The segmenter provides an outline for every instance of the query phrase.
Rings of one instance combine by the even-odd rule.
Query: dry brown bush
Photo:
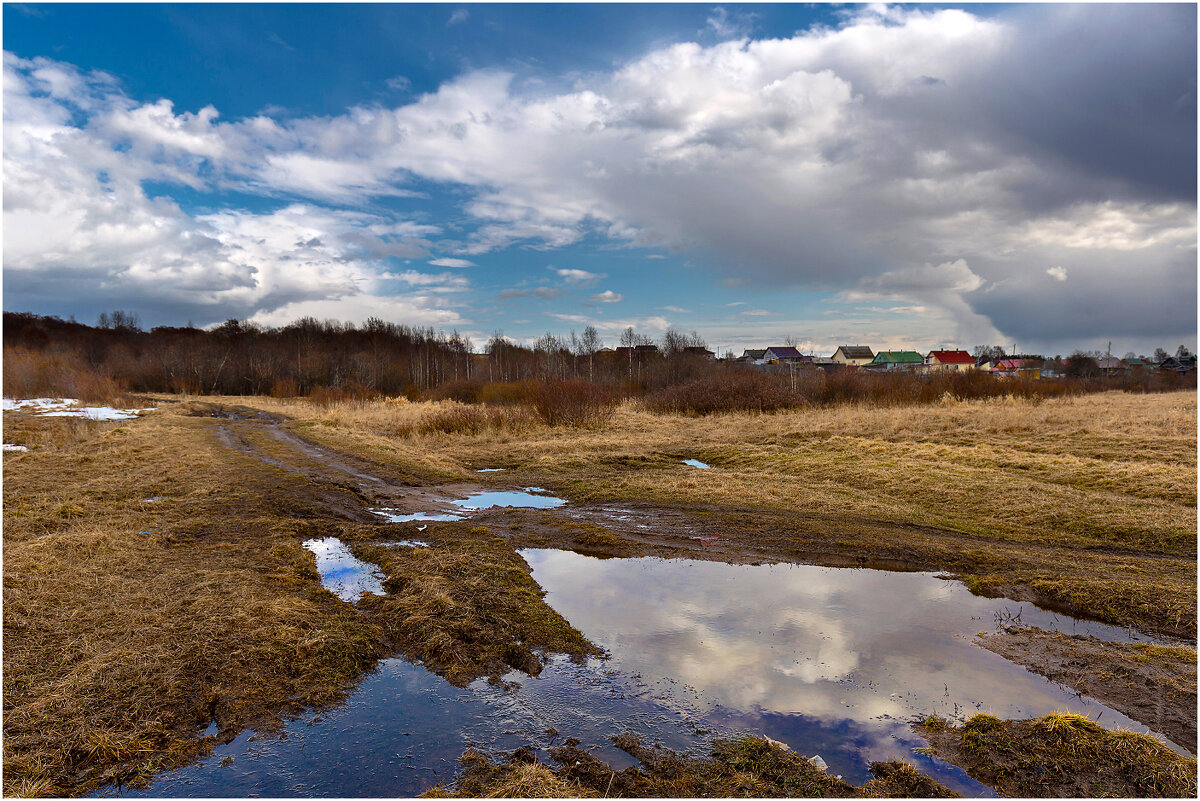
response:
[[[531,403],[533,395],[537,387],[537,383],[529,381],[521,382],[490,382],[484,385],[479,395],[478,401],[493,405],[514,405]]]
[[[582,380],[547,381],[537,386],[532,397],[533,407],[539,417],[548,425],[597,426],[610,419],[620,399],[618,392],[612,388]]]
[[[3,350],[3,390],[6,397],[27,398],[48,396],[77,398],[82,401],[112,405],[124,404],[125,385],[85,362],[79,354],[71,351],[39,350],[10,345]]]

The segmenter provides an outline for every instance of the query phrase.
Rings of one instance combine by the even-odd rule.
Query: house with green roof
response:
[[[914,351],[880,351],[866,367],[875,370],[912,370],[920,368],[924,362],[924,358],[921,354]]]

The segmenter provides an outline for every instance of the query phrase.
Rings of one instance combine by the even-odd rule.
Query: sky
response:
[[[1110,347],[1115,354],[1197,346],[1197,13],[1195,4],[1069,5],[290,5],[4,4],[3,308],[94,322],[103,310],[132,310],[145,325],[213,325],[234,318],[277,326],[305,316],[362,322],[370,317],[468,334],[479,349],[496,332],[521,343],[594,325],[609,347],[626,327],[656,338],[669,326],[698,333],[715,349],[735,351],[793,341],[804,351],[829,354],[841,343],[921,350],[995,344],[1048,355]]]

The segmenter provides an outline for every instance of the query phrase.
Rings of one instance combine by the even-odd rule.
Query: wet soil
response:
[[[716,741],[709,756],[682,755],[659,747],[647,747],[632,735],[614,738],[617,746],[639,760],[639,766],[617,770],[571,742],[550,750],[553,769],[541,763],[530,749],[519,749],[495,765],[482,755],[469,751],[462,759],[467,768],[457,781],[454,796],[480,797],[682,797],[959,797],[957,793],[900,761],[872,762],[870,769],[875,778],[859,787],[831,775],[780,743],[757,737]]]
[[[1193,754],[1197,748],[1197,666],[1195,650],[1109,642],[1089,636],[1064,634],[1027,627],[1011,627],[1004,631],[984,635],[977,639],[982,646],[1084,695],[1090,696],[1163,734]]]
[[[509,548],[563,548],[598,557],[660,556],[745,564],[780,561],[836,567],[862,567],[906,571],[951,570],[981,594],[1002,595],[1085,618],[1088,614],[1035,587],[1026,585],[983,586],[969,582],[971,577],[992,570],[987,538],[932,527],[890,523],[847,515],[803,516],[758,508],[694,504],[679,508],[641,503],[584,503],[570,503],[554,510],[509,508],[483,509],[470,514],[470,526],[483,527],[504,540]],[[332,516],[372,526],[368,539],[380,540],[380,516],[370,509],[387,509],[397,514],[428,512],[462,513],[453,501],[497,486],[465,482],[434,485],[433,477],[409,473],[311,443],[289,430],[290,420],[257,409],[198,404],[198,413],[219,418],[218,435],[223,443],[264,463],[308,479],[317,500]],[[1156,727],[1173,717],[1181,727],[1194,703],[1177,716],[1165,712],[1166,699],[1155,698],[1129,704],[1129,716]],[[436,532],[440,526],[414,521],[386,525],[392,539],[418,537]],[[1026,644],[1008,643],[1005,657],[1028,664],[1020,654]],[[1129,559],[1152,570],[1154,555]],[[1046,558],[1061,558],[1061,551],[1046,547]],[[1144,694],[1155,696],[1158,691],[1143,680]],[[1191,716],[1192,735],[1183,741],[1194,744],[1195,715]],[[1031,560],[1037,560],[1038,545],[1030,544]],[[472,678],[470,670],[455,677],[458,682]],[[1125,695],[1133,699],[1132,677]],[[1067,686],[1074,686],[1067,672],[1062,672]]]
[[[596,556],[660,556],[742,563],[781,561],[836,567],[860,567],[904,571],[945,571],[962,580],[977,594],[1026,601],[1079,618],[1095,618],[1090,610],[1074,604],[1052,583],[1031,578],[1030,583],[997,582],[992,574],[1009,566],[988,537],[943,528],[881,521],[840,510],[826,514],[800,514],[753,507],[693,503],[681,506],[640,503],[572,503],[554,510],[495,508],[472,513],[472,524],[485,525],[517,547],[561,547]],[[395,515],[426,513],[462,514],[462,508],[453,501],[497,486],[466,482],[438,483],[435,477],[406,472],[311,443],[290,430],[290,420],[254,408],[197,404],[200,413],[222,418],[218,436],[230,447],[285,471],[302,474],[319,486],[349,491],[361,499],[361,506],[326,492],[321,500],[337,515],[364,523],[380,520],[369,508],[383,508]],[[1025,543],[1022,554],[1026,564],[1053,564],[1064,557],[1060,546]],[[1132,573],[1153,573],[1166,555],[1131,551],[1121,557]],[[1193,620],[1148,620],[1148,631],[1175,637],[1193,637]],[[1077,561],[1087,562],[1087,551],[1075,553]]]
[[[931,718],[916,726],[938,756],[964,769],[974,778],[995,788],[1002,795],[1020,797],[1197,797],[1196,759],[1180,756],[1156,740],[1133,732],[1106,730],[1084,717],[1062,713],[1031,720],[1003,720],[981,713],[960,726],[948,725],[943,719]]]

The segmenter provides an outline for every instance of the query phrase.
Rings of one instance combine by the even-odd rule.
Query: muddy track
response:
[[[554,510],[497,508],[469,513],[469,521],[488,526],[516,547],[557,547],[597,556],[642,556],[679,557],[733,563],[783,562],[902,571],[945,571],[956,576],[985,569],[953,556],[973,551],[986,552],[995,546],[993,539],[954,530],[839,515],[835,520],[749,507],[743,508],[702,504],[675,507],[638,502],[571,503]],[[305,440],[287,428],[290,419],[248,407],[205,404],[200,414],[218,418],[217,435],[223,444],[274,468],[303,477],[314,485],[318,501],[343,517],[360,522],[379,523],[383,519],[370,510],[384,508],[400,515],[424,512],[464,514],[452,501],[478,491],[504,489],[495,485],[464,482],[432,486],[422,485],[419,477]],[[1009,597],[1075,616],[1089,617],[1087,610],[1066,605],[1025,585],[1006,585],[995,589]],[[869,531],[888,545],[868,549],[849,547],[828,531]],[[1022,544],[1026,559],[1050,563],[1063,557],[1062,549],[1037,543]],[[1127,558],[1140,570],[1157,570],[1155,564],[1179,559],[1155,553],[1130,552]],[[413,534],[419,524],[397,523],[397,534]],[[905,545],[915,538],[935,547],[912,548]],[[1082,559],[1090,552],[1112,554],[1114,549],[1079,550]],[[949,555],[944,560],[930,554],[939,550]],[[347,492],[357,500],[347,504]]]

